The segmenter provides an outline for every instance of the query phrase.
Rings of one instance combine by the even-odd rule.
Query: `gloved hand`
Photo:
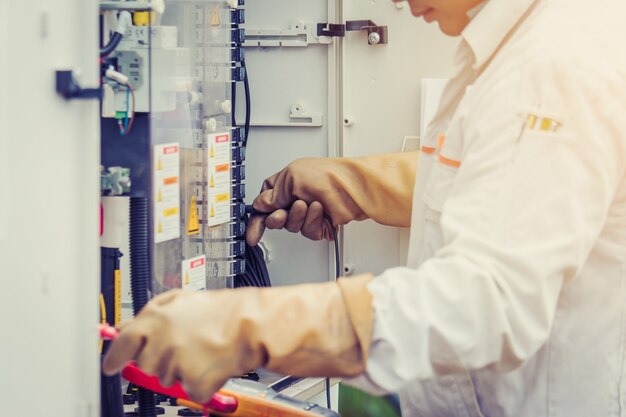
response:
[[[309,158],[297,160],[278,173],[265,180],[260,195],[253,201],[253,206],[257,211],[268,214],[251,216],[248,226],[247,241],[249,245],[254,246],[260,241],[266,227],[274,230],[284,228],[292,232],[301,232],[305,236],[313,240],[332,239],[332,227],[343,225],[354,220],[362,220],[370,218],[379,223],[392,226],[410,227],[413,189],[419,152],[407,152],[355,158]],[[324,221],[324,211],[332,220],[332,225]]]
[[[253,288],[199,292],[172,291],[154,298],[135,319],[121,326],[119,335],[112,343],[103,363],[103,372],[108,375],[116,374],[131,360],[136,359],[138,364],[146,373],[158,376],[164,386],[170,386],[178,379],[194,401],[204,403],[231,377],[237,376],[262,365],[271,371],[298,376],[327,376],[350,377],[363,373],[371,339],[373,313],[371,296],[366,287],[372,278],[369,274],[327,283],[263,289]]]

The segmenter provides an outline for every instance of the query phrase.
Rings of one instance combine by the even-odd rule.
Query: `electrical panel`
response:
[[[196,290],[233,287],[235,276],[245,271],[245,207],[243,201],[245,196],[244,127],[233,126],[232,84],[243,82],[246,74],[242,66],[244,33],[238,26],[244,20],[244,8],[232,8],[225,1],[168,1],[163,14],[135,11],[132,24],[126,30],[120,43],[111,54],[103,58],[103,71],[113,77],[105,77],[102,111],[102,179],[104,196],[129,196],[131,201],[144,200],[147,205],[148,257],[153,294],[177,288]],[[108,14],[117,15],[124,3],[117,3],[104,13],[104,38],[108,31]],[[127,78],[127,83],[120,82],[116,72]]]

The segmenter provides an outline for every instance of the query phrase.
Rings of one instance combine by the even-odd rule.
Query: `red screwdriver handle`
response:
[[[179,382],[170,387],[166,387],[162,386],[157,376],[148,375],[137,366],[135,362],[131,362],[123,369],[121,374],[124,379],[140,387],[171,397],[184,400],[191,400]],[[207,411],[212,411],[217,413],[226,414],[235,412],[238,406],[237,398],[219,393],[214,394],[210,401],[203,405]],[[100,335],[103,340],[114,340],[118,334],[118,330],[111,326],[107,325],[100,325]]]

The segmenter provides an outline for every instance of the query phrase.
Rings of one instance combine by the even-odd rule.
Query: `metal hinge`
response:
[[[338,37],[345,37],[346,32],[351,31],[367,31],[368,35],[368,41],[369,45],[388,44],[388,30],[387,26],[379,26],[370,20],[359,20],[355,21],[348,21],[344,24],[317,23],[317,36]]]

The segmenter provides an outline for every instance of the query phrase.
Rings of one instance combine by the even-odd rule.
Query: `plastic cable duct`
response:
[[[150,297],[149,295],[151,276],[149,221],[149,202],[147,198],[139,198],[135,197],[130,199],[130,256],[131,278],[131,289],[133,312],[135,316],[139,313],[148,302]],[[140,417],[156,417],[156,401],[155,394],[151,391],[140,388],[138,392],[138,397],[139,413]]]

